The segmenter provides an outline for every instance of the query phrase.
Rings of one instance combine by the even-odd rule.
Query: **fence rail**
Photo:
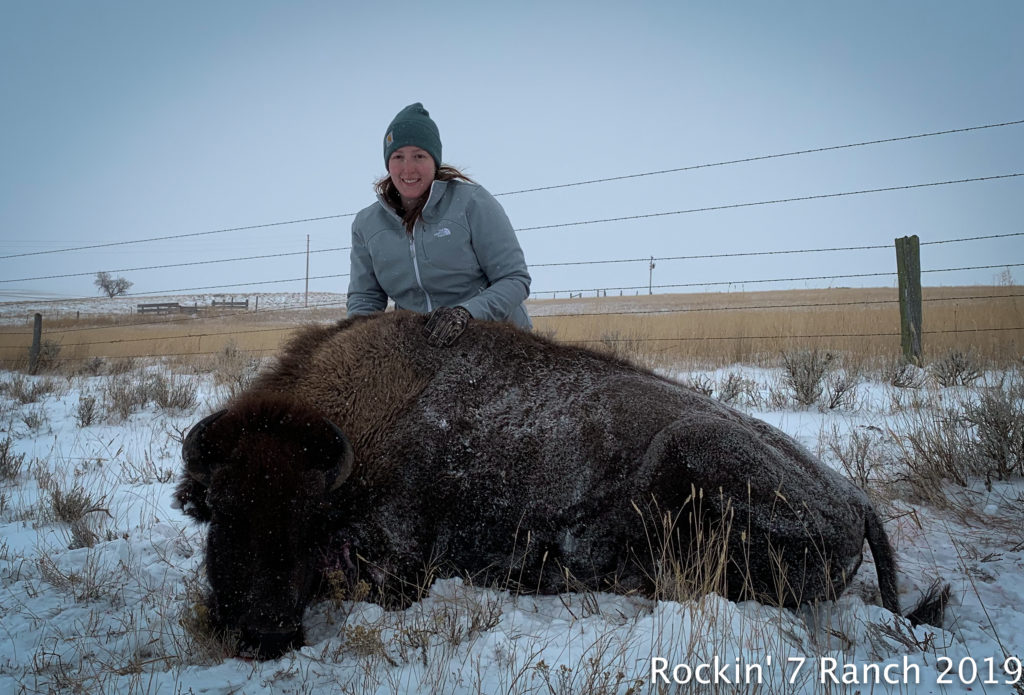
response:
[[[136,311],[141,314],[163,314],[182,313],[190,308],[182,306],[179,302],[161,302],[157,303],[152,303],[136,304]]]

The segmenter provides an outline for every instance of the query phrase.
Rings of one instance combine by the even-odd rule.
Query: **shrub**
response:
[[[60,486],[51,481],[47,488],[50,496],[50,507],[55,519],[69,524],[80,521],[89,513],[102,510],[98,503],[87,493],[83,487],[79,486],[67,491],[62,490]]]
[[[59,365],[59,356],[62,348],[60,344],[51,340],[42,340],[40,344],[40,350],[38,355],[36,364],[38,370],[51,370],[56,369]]]
[[[929,370],[935,380],[943,387],[958,386],[968,386],[975,382],[983,374],[983,368],[975,354],[971,351],[964,353],[958,350],[953,350],[944,357],[931,365]]]
[[[36,431],[40,429],[49,422],[45,411],[39,404],[31,408],[21,410],[20,418],[25,425],[32,431]]]
[[[22,375],[15,375],[8,384],[6,390],[11,398],[23,405],[37,402],[44,396],[58,391],[59,387],[56,380],[52,377],[40,378],[29,377]]]
[[[215,379],[218,385],[227,387],[229,398],[233,398],[247,389],[259,374],[260,360],[249,356],[239,349],[232,340],[215,356],[213,366]]]
[[[109,377],[103,389],[103,394],[106,411],[120,420],[125,419],[134,412],[144,407],[149,402],[149,390],[146,384],[131,376],[118,375]]]
[[[194,380],[186,378],[173,376],[155,375],[151,380],[149,386],[149,397],[163,410],[177,410],[181,411],[193,409],[198,403],[198,387]]]
[[[823,388],[826,406],[830,411],[842,407],[852,409],[856,406],[857,392],[857,386],[860,380],[859,375],[845,371],[830,374],[825,380]]]
[[[924,374],[920,368],[901,359],[895,359],[885,362],[881,369],[881,376],[882,380],[896,388],[905,389],[918,389],[924,386],[925,379]]]
[[[96,356],[88,359],[83,362],[78,371],[79,375],[96,376],[102,375],[106,367],[106,361],[101,357]]]
[[[948,479],[962,486],[966,486],[969,478],[981,469],[975,453],[969,425],[956,408],[945,408],[936,414],[920,411],[911,411],[901,420],[898,441],[903,451],[902,462],[908,473],[909,480],[916,490],[926,498],[931,498],[944,480]]]
[[[830,369],[833,355],[827,352],[821,352],[816,349],[809,350],[804,349],[782,353],[782,357],[784,369],[784,381],[791,390],[797,403],[804,406],[809,406],[815,404],[821,396],[824,388],[823,383],[824,378]]]
[[[985,473],[1001,480],[1015,474],[1024,476],[1024,398],[1020,388],[994,388],[983,392],[978,401],[965,403],[963,416],[975,429],[974,445],[978,458],[985,462]]]
[[[837,427],[833,425],[831,434],[823,437],[823,442],[832,457],[840,463],[842,469],[853,482],[867,492],[879,483],[882,472],[889,469],[891,464],[891,456],[883,431],[876,427],[868,426],[852,430],[844,439],[839,433]]]
[[[0,480],[12,480],[18,477],[24,464],[25,454],[15,454],[11,449],[13,442],[8,435],[0,444]]]
[[[711,397],[714,392],[714,383],[710,378],[704,375],[696,375],[698,376],[688,378],[683,382],[685,386],[705,396]]]
[[[745,377],[735,372],[731,372],[718,384],[718,399],[725,403],[746,403],[752,406],[758,405],[762,400],[757,383],[753,380]]]
[[[76,421],[79,427],[86,427],[95,423],[99,414],[99,409],[97,406],[97,399],[89,395],[82,395],[79,399],[75,414]]]

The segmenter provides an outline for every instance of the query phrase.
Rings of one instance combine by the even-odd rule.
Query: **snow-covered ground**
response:
[[[249,310],[272,311],[307,307],[339,308],[345,305],[345,294],[312,291],[308,295],[301,293],[215,293],[163,296],[143,296],[49,300],[0,302],[0,325],[25,322],[38,312],[50,317],[129,314],[137,312],[137,305],[151,303],[177,303],[183,306],[210,307],[214,301],[249,301]]]
[[[153,365],[129,378],[139,381],[161,375],[179,385],[190,379],[197,387],[198,403],[184,410],[163,410],[151,402],[122,420],[101,407],[118,376],[34,377],[0,371],[0,442],[10,437],[6,458],[15,475],[0,479],[0,693],[268,694],[273,693],[458,693],[517,694],[720,692],[779,693],[1022,693],[1020,660],[1024,653],[1024,482],[975,481],[969,488],[949,488],[949,507],[911,505],[894,492],[884,511],[900,565],[901,601],[908,608],[935,577],[950,583],[953,590],[944,628],[914,627],[870,601],[876,582],[869,558],[849,591],[838,601],[795,612],[711,596],[685,604],[598,593],[516,597],[499,590],[468,586],[458,579],[438,579],[426,597],[405,611],[387,612],[368,602],[326,601],[312,606],[306,615],[307,645],[274,661],[256,662],[221,656],[197,641],[189,628],[202,578],[202,532],[170,504],[182,432],[226,395],[209,374],[170,377],[167,366]],[[893,388],[874,381],[859,384],[854,406],[828,411],[747,403],[741,407],[791,433],[835,465],[826,445],[853,434],[906,426],[893,407]],[[720,383],[731,371],[766,391],[780,378],[771,370],[738,367],[682,377]],[[78,527],[56,518],[58,503],[70,504],[77,492],[87,510]],[[95,397],[100,416],[91,424],[81,424],[88,400]],[[35,388],[41,393],[28,403],[18,396]]]

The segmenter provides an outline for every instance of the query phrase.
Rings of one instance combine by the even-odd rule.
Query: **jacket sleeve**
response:
[[[346,305],[348,316],[357,316],[385,310],[387,304],[387,295],[380,285],[374,272],[371,257],[366,245],[363,233],[360,229],[360,215],[353,222],[350,255],[350,271]]]
[[[488,282],[488,287],[472,298],[461,303],[474,318],[488,320],[505,320],[529,295],[531,280],[522,250],[508,217],[496,199],[482,187],[478,187],[466,210],[474,252]]]

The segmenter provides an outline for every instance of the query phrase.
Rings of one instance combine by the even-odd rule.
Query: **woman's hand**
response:
[[[424,330],[427,336],[427,344],[433,347],[446,347],[452,345],[462,334],[465,330],[471,317],[470,311],[461,306],[441,307],[431,312],[425,326]]]

